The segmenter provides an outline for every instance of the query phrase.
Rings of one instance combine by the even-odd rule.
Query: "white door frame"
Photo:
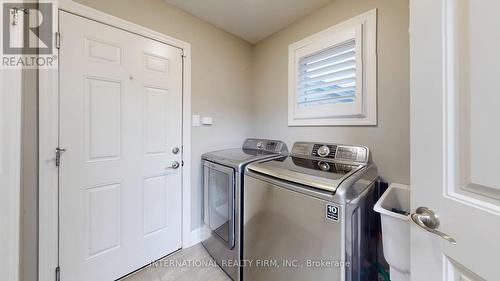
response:
[[[58,252],[58,171],[55,165],[55,150],[58,146],[58,113],[59,103],[58,70],[41,70],[39,74],[39,182],[39,281],[50,281],[55,280],[55,270],[59,263]],[[187,247],[191,245],[191,128],[190,124],[191,112],[191,47],[188,43],[91,8],[68,0],[54,0],[54,9],[53,30],[58,31],[58,14],[59,10],[65,11],[157,41],[182,49],[184,54],[183,67],[183,108],[182,141],[184,166],[182,168],[182,246]]]
[[[1,87],[0,94],[0,254],[0,274],[5,280],[19,281],[20,238],[21,202],[21,140],[22,99],[23,81],[22,68],[16,69],[0,69],[0,83]],[[0,13],[3,14],[3,4],[0,7]],[[0,35],[3,39],[3,27]],[[4,2],[0,0],[0,5]]]
[[[20,186],[21,154],[21,107],[22,85],[22,69],[12,69],[6,70],[2,69],[0,72],[0,84],[2,87],[0,94],[0,253],[0,268],[1,276],[7,280],[17,281],[19,277],[20,228],[20,194],[21,190]]]

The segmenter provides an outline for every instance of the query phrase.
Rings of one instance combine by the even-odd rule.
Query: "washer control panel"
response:
[[[359,148],[355,147],[351,147],[339,146],[337,149],[336,158],[345,159],[354,161],[358,161],[358,153],[362,152]]]
[[[368,148],[361,146],[357,146],[338,144],[322,143],[296,142],[293,147],[292,151],[292,155],[300,157],[311,158],[322,158],[326,160],[339,160],[351,162],[360,162],[367,163],[369,160],[369,152]]]
[[[313,144],[312,150],[309,156],[334,159],[336,154],[337,146],[332,144]]]

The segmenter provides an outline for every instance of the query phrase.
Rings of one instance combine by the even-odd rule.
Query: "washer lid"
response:
[[[248,170],[261,174],[291,182],[335,193],[340,184],[347,178],[365,166],[362,164],[350,164],[328,161],[323,161],[315,159],[308,159],[290,156],[291,157],[284,157],[264,162],[248,164]]]

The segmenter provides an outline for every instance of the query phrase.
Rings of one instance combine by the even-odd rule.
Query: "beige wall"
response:
[[[201,168],[200,158],[202,153],[214,150],[232,147],[240,147],[246,137],[250,136],[252,128],[251,109],[249,105],[251,101],[251,70],[252,46],[244,41],[179,9],[167,4],[161,0],[146,0],[142,1],[132,0],[77,0],[83,4],[190,43],[192,48],[192,113],[204,116],[214,116],[214,125],[209,127],[192,127],[192,229],[198,228],[201,224],[202,210]]]
[[[20,226],[20,260],[19,281],[28,281],[37,280],[38,254],[38,217],[38,124],[37,120],[38,108],[38,71],[30,69],[22,72],[22,87],[21,144],[21,175],[20,214],[21,223]]]
[[[408,32],[409,20],[408,0],[337,0],[258,43],[254,48],[253,59],[253,87],[252,94],[255,132],[257,136],[284,139],[289,145],[298,140],[355,144],[367,145],[372,151],[374,162],[378,165],[380,174],[386,181],[393,182],[409,183],[410,175],[410,123],[409,106],[410,102],[409,83],[409,36]],[[378,126],[366,127],[287,127],[287,97],[288,45],[299,40],[373,8],[378,8]]]

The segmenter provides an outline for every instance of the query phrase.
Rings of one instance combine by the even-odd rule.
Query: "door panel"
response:
[[[172,154],[172,147],[181,147],[182,69],[181,51],[173,47],[65,12],[60,12],[61,45],[60,54],[60,146],[65,149],[60,166],[60,262],[62,278],[75,281],[114,280],[180,248],[181,242],[181,170],[167,169],[173,161],[182,162],[181,155]]]
[[[161,176],[151,177],[144,180],[143,200],[144,216],[144,235],[147,236],[163,229],[167,226],[167,219],[166,214],[168,211],[166,188],[166,176],[162,175]]]
[[[500,178],[498,161],[500,153],[496,146],[500,143],[500,131],[495,128],[499,115],[500,97],[497,93],[500,85],[497,68],[500,58],[500,38],[497,31],[500,21],[497,12],[500,8],[500,2],[477,0],[424,0],[411,2],[411,17],[412,119],[412,209],[422,206],[429,207],[437,214],[440,222],[438,229],[457,240],[456,246],[414,225],[411,229],[412,280],[498,280],[498,272],[495,261],[500,245],[495,240],[495,234],[500,231]]]
[[[448,259],[445,263],[445,271],[448,275],[446,280],[449,281],[486,281],[472,272],[468,270],[468,269],[457,263],[452,260]]]
[[[168,149],[167,145],[168,135],[168,126],[167,122],[168,118],[167,113],[164,109],[168,107],[169,101],[168,90],[148,87],[144,87],[144,109],[145,114],[144,123],[144,139],[145,153],[148,154],[167,153]]]
[[[86,258],[91,258],[93,257],[115,249],[120,246],[120,230],[121,214],[120,207],[121,203],[120,188],[121,187],[119,183],[112,184],[94,187],[86,189],[86,198],[88,209],[87,231],[89,234],[89,239],[88,243],[89,252]]]
[[[87,138],[88,156],[89,161],[101,159],[120,158],[121,128],[121,121],[122,117],[121,112],[122,86],[120,81],[115,81],[103,78],[86,77],[85,102],[86,107],[85,112],[87,128],[85,134]]]
[[[453,89],[449,94],[449,99],[451,103],[449,118],[451,139],[450,144],[454,149],[450,149],[449,155],[458,162],[453,164],[452,169],[451,180],[456,182],[450,188],[450,194],[456,193],[465,200],[479,207],[492,208],[498,212],[500,211],[500,178],[497,173],[500,153],[496,146],[500,141],[500,131],[491,128],[492,120],[500,120],[500,111],[498,111],[499,99],[495,91],[500,85],[497,72],[491,70],[495,68],[499,58],[497,54],[500,44],[500,36],[489,36],[497,33],[496,29],[500,21],[497,14],[491,11],[500,5],[483,1],[461,0],[449,5],[447,16],[450,22],[447,28],[449,36],[445,38],[449,43],[448,52],[457,54],[448,59],[451,74],[456,76],[456,81],[449,81]],[[483,41],[488,37],[488,45]]]
[[[104,62],[122,64],[122,48],[118,46],[98,40],[96,40],[89,38],[85,38],[86,46],[86,56],[92,59]]]

